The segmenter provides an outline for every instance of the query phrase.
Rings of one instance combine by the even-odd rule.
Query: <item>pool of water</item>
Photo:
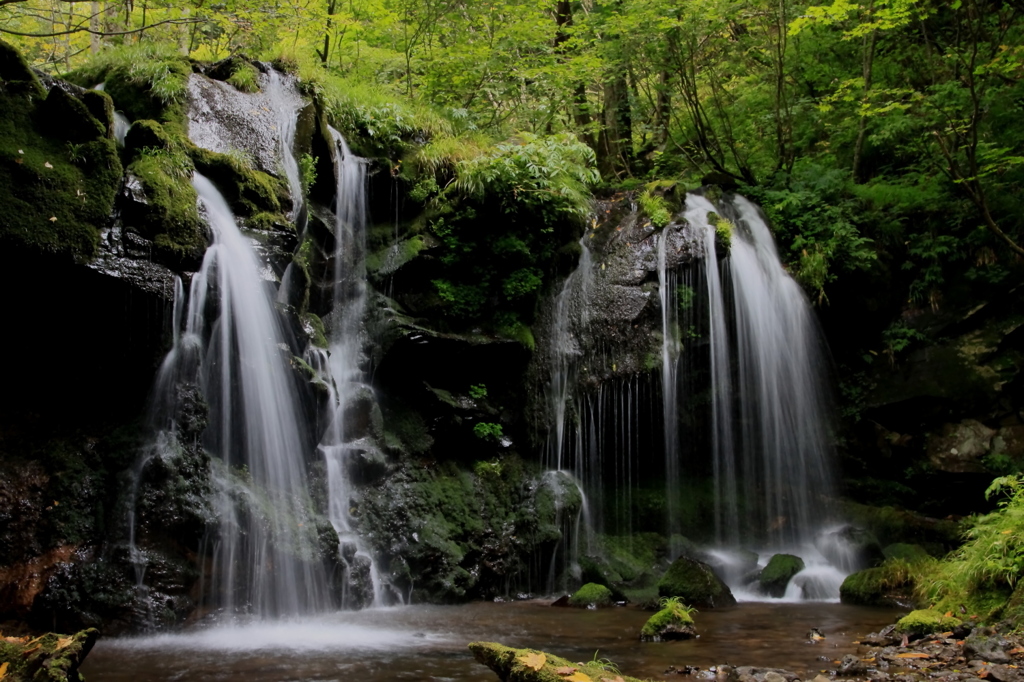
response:
[[[546,602],[478,603],[456,606],[413,606],[338,613],[318,618],[213,628],[194,628],[167,635],[100,640],[81,670],[90,682],[198,680],[253,681],[327,680],[371,682],[390,680],[441,680],[457,682],[495,682],[498,677],[474,660],[465,645],[476,640],[497,641],[511,646],[538,648],[577,661],[588,661],[595,657],[612,660],[624,674],[653,679],[679,679],[664,673],[671,666],[753,665],[785,668],[802,674],[826,669],[845,654],[856,651],[855,638],[893,621],[899,611],[823,603],[746,602],[727,609],[709,610],[695,614],[699,638],[682,642],[640,643],[637,634],[650,613],[634,607],[588,610],[549,607]],[[815,644],[807,641],[810,628],[818,628],[827,638]]]

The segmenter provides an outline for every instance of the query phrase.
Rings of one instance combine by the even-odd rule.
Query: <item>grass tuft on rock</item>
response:
[[[661,609],[649,618],[641,630],[640,640],[649,642],[686,639],[696,636],[692,614],[696,613],[696,609],[688,606],[677,598],[667,598],[660,601]]]

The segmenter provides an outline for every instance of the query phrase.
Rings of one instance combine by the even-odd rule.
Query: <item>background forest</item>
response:
[[[5,0],[0,5],[0,32],[39,67],[59,75],[109,51],[142,43],[154,51],[137,69],[158,69],[161,50],[212,61],[236,54],[297,64],[309,87],[330,90],[353,129],[393,150],[416,135],[432,144],[422,157],[436,165],[474,158],[517,136],[570,134],[593,150],[603,185],[616,189],[656,188],[669,181],[696,188],[704,178],[738,187],[765,206],[792,269],[819,304],[828,305],[836,279],[851,273],[885,278],[889,307],[939,310],[949,298],[1005,281],[1022,251],[1018,194],[1022,177],[1024,47],[1021,43],[1020,6],[1013,2],[899,0],[837,1],[830,5],[761,1],[468,2],[445,0],[172,3]],[[899,321],[882,338],[863,339],[863,349],[894,355],[915,338]],[[439,188],[419,186],[425,196]]]

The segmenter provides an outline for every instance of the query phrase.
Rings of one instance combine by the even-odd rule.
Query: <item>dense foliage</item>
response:
[[[1024,132],[1020,101],[1024,65],[1019,6],[996,1],[840,0],[821,5],[803,2],[634,0],[588,3],[511,0],[484,4],[449,0],[381,0],[349,6],[335,0],[237,1],[225,3],[73,3],[60,0],[17,0],[0,5],[0,32],[44,69],[66,73],[93,51],[96,76],[117,59],[119,45],[148,44],[151,55],[131,62],[132,77],[152,81],[154,96],[173,101],[181,89],[165,58],[166,50],[208,60],[240,53],[299,66],[304,81],[326,101],[336,128],[363,133],[380,151],[397,158],[409,142],[457,138],[460,148],[477,147],[460,165],[452,190],[472,195],[489,182],[531,192],[545,191],[508,176],[516,159],[563,143],[567,133],[590,146],[605,181],[672,179],[695,185],[710,172],[721,182],[737,182],[762,203],[781,235],[792,269],[823,304],[837,276],[879,268],[913,308],[938,309],[955,291],[952,281],[985,287],[1004,281],[1019,260],[1022,227],[1014,198],[1021,190]],[[569,182],[559,190],[569,209],[580,211],[587,178],[569,168]]]

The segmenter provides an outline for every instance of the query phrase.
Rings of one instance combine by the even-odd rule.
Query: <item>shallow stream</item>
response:
[[[465,645],[476,640],[497,641],[511,646],[537,648],[577,661],[589,661],[595,657],[614,661],[624,674],[650,679],[687,680],[664,672],[671,666],[749,665],[784,668],[802,674],[829,669],[845,654],[857,651],[856,638],[892,622],[898,611],[818,602],[744,602],[733,608],[703,611],[695,615],[700,638],[683,642],[639,643],[637,634],[650,613],[631,606],[593,611],[550,607],[547,600],[506,603],[476,603],[458,606],[416,606],[341,612],[320,618],[207,629],[195,628],[175,634],[146,637],[100,640],[81,670],[90,682],[197,680],[240,681],[329,680],[371,682],[389,680],[441,680],[457,682],[495,682],[498,677],[474,660]],[[808,643],[808,632],[813,626],[827,637],[820,643]]]

